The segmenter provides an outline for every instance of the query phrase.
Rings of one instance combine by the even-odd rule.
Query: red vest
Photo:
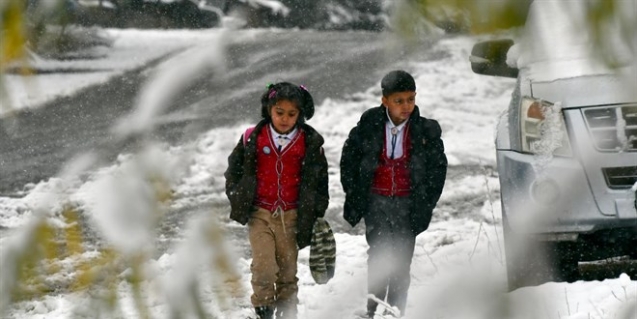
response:
[[[373,193],[385,196],[409,196],[410,192],[410,179],[409,162],[410,156],[409,152],[410,146],[410,139],[408,133],[408,127],[405,127],[405,131],[403,141],[403,154],[400,158],[390,159],[387,155],[387,134],[385,134],[382,151],[380,155],[379,163],[376,169],[372,186]]]
[[[257,136],[256,176],[257,182],[256,195],[253,205],[266,209],[270,211],[275,211],[277,207],[281,207],[284,211],[298,207],[299,190],[301,178],[301,172],[302,164],[305,154],[305,133],[300,129],[295,136],[281,152],[277,149],[278,145],[273,142],[269,126],[264,126]]]

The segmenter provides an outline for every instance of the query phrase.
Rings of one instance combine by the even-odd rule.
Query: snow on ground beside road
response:
[[[412,280],[406,318],[570,318],[621,318],[628,301],[637,298],[637,281],[623,277],[599,282],[551,283],[503,294],[505,283],[499,201],[489,201],[486,185],[493,191],[500,189],[496,177],[475,175],[447,182],[440,202],[450,202],[470,196],[484,196],[480,212],[453,212],[436,210],[435,215],[445,217],[435,219],[428,230],[418,237],[412,267]],[[467,55],[476,37],[457,37],[440,41],[433,49],[445,55],[442,60],[413,63],[409,69],[416,77],[418,90],[417,101],[423,115],[440,120],[447,152],[452,165],[494,164],[493,136],[495,123],[511,92],[513,80],[479,76],[470,72]],[[299,319],[350,318],[355,310],[363,309],[366,302],[366,244],[364,236],[337,233],[337,264],[335,277],[326,285],[315,285],[308,268],[309,250],[301,250],[299,258]],[[165,150],[167,155],[177,157],[188,154],[189,170],[176,187],[174,209],[192,207],[209,203],[226,203],[223,173],[227,165],[226,159],[244,129],[255,123],[243,123],[235,127],[219,128],[202,135],[194,144]],[[357,93],[349,100],[327,100],[317,108],[315,116],[308,122],[326,137],[325,149],[329,164],[331,200],[327,218],[333,224],[344,224],[340,215],[344,197],[340,186],[338,163],[343,142],[363,111],[380,103],[380,89],[378,84],[364,92]],[[17,303],[7,314],[7,318],[57,319],[69,317],[88,305],[83,295],[46,296],[41,300]],[[167,253],[146,265],[154,274],[146,292],[149,297],[146,303],[153,318],[167,318],[166,305],[169,299],[160,288],[168,283],[177,284],[171,272],[185,261],[180,259],[181,246],[174,252]],[[245,294],[233,301],[229,309],[218,309],[215,302],[216,294],[208,273],[203,271],[201,299],[209,312],[219,314],[221,318],[241,318],[252,313],[249,305],[250,277],[250,260],[239,257],[236,265]],[[28,196],[21,198],[0,198],[0,226],[14,227],[24,223],[29,207],[52,186],[53,180],[36,185]],[[137,317],[133,294],[128,284],[121,282],[116,290],[122,302],[120,310],[124,318]],[[89,208],[94,194],[92,182],[86,182],[74,195],[74,199]],[[132,32],[131,41],[141,35],[142,31],[120,31],[123,37]],[[161,31],[155,34],[154,45],[162,47]],[[134,48],[125,46],[135,57],[150,53],[145,50],[135,53]],[[117,167],[102,170],[100,174],[115,174]],[[166,46],[164,53],[175,47],[173,43]],[[4,238],[1,244],[6,245],[12,238]],[[509,311],[504,305],[514,305]]]
[[[9,105],[3,105],[0,99],[0,117],[5,116],[11,109],[18,110],[37,107],[47,102],[60,97],[69,96],[87,87],[103,83],[125,72],[145,65],[151,61],[193,46],[199,44],[215,43],[224,29],[188,30],[135,30],[105,29],[100,34],[106,38],[112,41],[111,47],[99,46],[92,49],[90,54],[95,58],[85,58],[60,61],[37,58],[29,62],[31,67],[44,73],[33,76],[25,76],[13,74],[5,74],[5,82],[9,95]],[[241,31],[241,36],[251,36],[260,30]],[[67,73],[45,73],[52,70],[61,70]]]

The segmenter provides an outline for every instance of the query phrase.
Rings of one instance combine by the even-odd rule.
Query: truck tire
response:
[[[508,223],[506,215],[503,215],[503,233],[506,259],[508,286],[509,292],[522,287],[541,285],[547,282],[554,281],[558,282],[563,281],[571,282],[576,281],[579,277],[577,254],[574,243],[553,242],[541,241],[536,240],[527,235],[523,235],[514,233]]]

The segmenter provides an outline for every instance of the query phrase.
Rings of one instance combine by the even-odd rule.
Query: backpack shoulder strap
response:
[[[244,146],[246,145],[249,138],[252,133],[256,127],[255,126],[247,128],[243,135],[243,142]]]

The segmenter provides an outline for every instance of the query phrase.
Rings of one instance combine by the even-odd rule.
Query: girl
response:
[[[261,110],[262,120],[254,127],[245,132],[228,159],[228,168],[225,173],[226,183],[226,192],[231,204],[230,218],[249,227],[249,236],[253,260],[251,265],[253,294],[251,300],[259,319],[271,319],[276,314],[276,318],[297,318],[297,262],[298,250],[310,245],[313,225],[317,218],[323,217],[329,201],[327,163],[322,146],[325,140],[315,129],[305,123],[314,113],[313,99],[305,87],[286,82],[269,85],[261,98]]]

